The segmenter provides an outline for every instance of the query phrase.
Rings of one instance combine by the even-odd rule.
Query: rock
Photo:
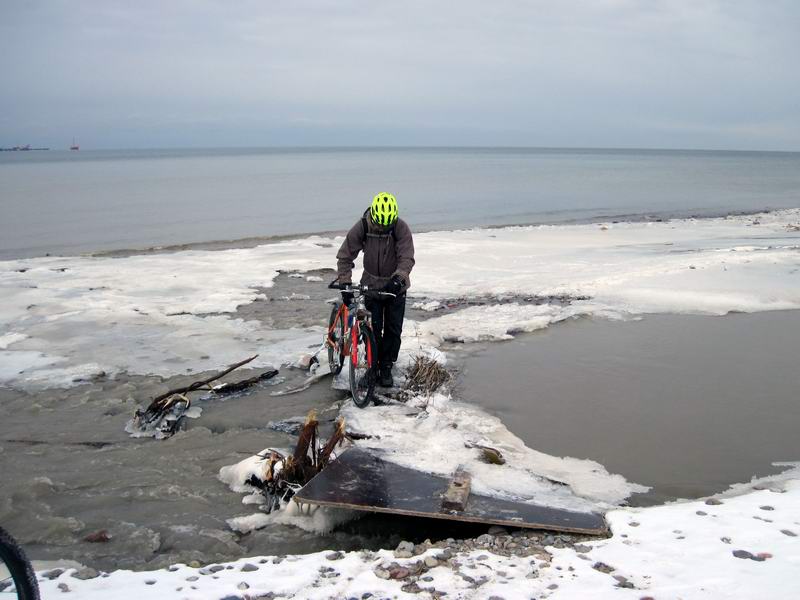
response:
[[[84,567],[72,573],[71,577],[82,580],[86,580],[95,578],[99,576],[98,571],[89,567]]]
[[[730,544],[732,540],[728,537],[726,536],[724,536],[720,538],[721,541],[726,544]]]
[[[156,582],[156,580],[154,579],[148,579],[143,582],[147,585],[154,585]]]
[[[241,590],[245,590],[249,589],[250,585],[245,582],[243,582],[245,581],[241,582],[237,585],[237,589]]]
[[[766,505],[758,507],[762,510],[767,511],[773,511],[774,509],[774,507],[767,505]]]
[[[344,553],[339,551],[335,551],[326,555],[325,558],[332,561],[340,560],[344,558]]]
[[[419,594],[422,590],[415,581],[405,584],[401,587],[401,591],[412,594]]]
[[[373,570],[373,572],[378,578],[387,580],[390,579],[390,575],[389,571],[383,568],[378,567]]]
[[[201,566],[200,562],[196,560],[192,560],[186,565],[190,567],[190,568],[194,568],[196,569],[201,567]]]
[[[633,521],[629,523],[629,526],[633,527],[637,527],[640,526],[640,523],[635,521]]]
[[[717,499],[713,498],[710,498],[705,501],[705,505],[715,506],[723,504],[723,502]]]
[[[179,567],[175,565],[170,565],[167,569],[167,571],[171,572],[175,572],[179,570]]]
[[[412,572],[407,568],[395,564],[390,566],[388,570],[390,578],[396,580],[403,579],[409,576]]]
[[[57,587],[62,592],[70,592],[70,589],[66,583],[59,583]]]
[[[559,587],[558,584],[554,583],[547,586],[547,589],[552,590],[554,590],[558,588]]]
[[[198,580],[200,578],[198,577],[199,576],[193,575],[186,578],[187,583],[188,582],[193,582]]]
[[[538,571],[534,570],[532,571],[526,575],[526,578],[531,579],[533,579],[538,578],[539,574]]]
[[[781,529],[783,530],[780,530],[782,534],[792,537],[797,537],[797,534],[790,530],[786,529]]]
[[[83,540],[90,543],[105,543],[110,541],[111,537],[107,530],[103,529],[89,534],[84,537]]]
[[[226,568],[222,565],[211,565],[207,570],[212,573],[216,573],[225,569]]]
[[[424,563],[427,568],[434,568],[438,566],[439,562],[435,557],[431,556],[426,556],[424,559]]]
[[[750,552],[745,550],[733,550],[732,553],[734,557],[742,559],[748,559],[753,560],[759,562],[763,562],[766,558],[759,558],[759,556],[754,555]]]
[[[696,510],[696,515],[701,516],[707,516],[708,513],[704,511],[700,510],[698,510],[697,512]]]
[[[494,540],[493,536],[487,533],[479,536],[475,539],[476,543],[483,545],[489,545],[493,544]]]
[[[369,592],[365,592],[361,597],[361,600],[368,600],[368,599],[373,597],[373,594]]]
[[[591,566],[596,570],[607,574],[612,572],[616,570],[615,568],[602,562],[596,562]]]
[[[275,557],[272,561],[273,564],[280,564],[284,561],[284,557]]]
[[[574,546],[574,550],[579,553],[587,553],[591,551],[592,549],[591,547],[586,545],[581,544],[577,544]]]
[[[635,587],[625,576],[619,575],[614,575],[613,578],[618,582],[617,587],[622,588],[631,589],[635,589]]]
[[[491,525],[487,531],[488,534],[494,536],[501,536],[508,535],[508,530],[504,527],[497,525]]]
[[[42,573],[42,577],[51,580],[58,578],[62,574],[64,573],[64,569],[58,568]]]
[[[406,541],[401,541],[398,545],[394,553],[395,558],[410,558],[414,555],[414,551],[415,547],[413,543]]]
[[[240,571],[243,572],[251,572],[256,571],[260,568],[259,567],[250,563],[246,563],[241,567]]]

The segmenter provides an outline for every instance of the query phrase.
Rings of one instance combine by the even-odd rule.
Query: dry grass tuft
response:
[[[403,389],[405,392],[413,394],[424,394],[429,395],[440,389],[443,386],[452,382],[454,375],[438,362],[427,356],[423,355],[417,355],[412,363],[406,370],[406,382]]]

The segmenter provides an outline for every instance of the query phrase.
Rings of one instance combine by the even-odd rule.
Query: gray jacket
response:
[[[368,208],[363,217],[349,231],[337,254],[338,281],[342,283],[350,283],[355,259],[362,250],[364,254],[363,261],[364,270],[360,282],[374,289],[382,289],[394,275],[398,275],[403,282],[403,291],[410,287],[410,273],[415,263],[412,233],[406,222],[400,218],[392,227],[387,228],[373,223],[370,217]]]

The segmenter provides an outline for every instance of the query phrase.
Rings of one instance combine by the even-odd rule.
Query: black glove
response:
[[[352,292],[348,291],[342,291],[341,294],[343,303],[348,306],[352,303],[354,298],[354,294]]]
[[[332,281],[328,286],[329,289],[341,289],[347,286],[351,286],[351,282],[340,282],[337,278]]]
[[[394,275],[384,288],[383,292],[384,291],[393,294],[397,296],[401,294],[403,289],[403,281],[398,275]]]

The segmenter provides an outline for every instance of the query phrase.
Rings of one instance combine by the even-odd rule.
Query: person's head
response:
[[[389,227],[395,224],[398,218],[398,209],[397,202],[394,196],[387,192],[381,192],[374,197],[370,208],[370,216],[373,223],[380,226]]]

